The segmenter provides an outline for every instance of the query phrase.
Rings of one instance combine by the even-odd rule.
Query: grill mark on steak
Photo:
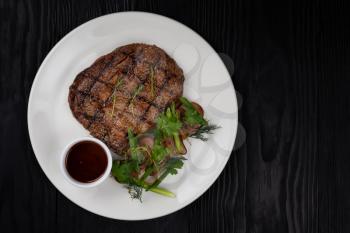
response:
[[[154,122],[157,117],[163,112],[166,106],[160,106],[156,104],[152,101],[147,100],[147,99],[142,96],[141,96],[138,98],[148,103],[149,105],[147,109],[142,116],[139,116],[139,120],[141,121],[145,121],[147,123],[151,125],[154,125],[155,122]],[[172,77],[176,77],[176,75],[172,73],[169,76],[168,72],[165,72],[164,78],[165,80],[162,85],[159,89],[159,93],[164,89],[167,84],[168,86],[168,80],[171,80]],[[175,94],[170,88],[171,95],[175,95]],[[143,85],[146,81],[148,80],[144,80]],[[146,116],[148,113],[149,117]],[[157,64],[153,66],[156,67]],[[151,111],[149,114],[148,111]],[[157,96],[156,93],[155,96]],[[182,78],[183,80],[183,75]]]
[[[91,92],[91,88],[95,85],[96,81],[96,77],[94,76],[91,77],[89,71],[88,73],[89,68],[87,68],[80,73],[78,74],[76,79],[70,87],[69,100],[70,105],[71,105],[71,101],[74,101],[74,94],[77,95],[77,90],[81,93],[82,93],[86,94]],[[100,75],[113,61],[115,56],[113,54],[111,60],[104,64],[104,67],[102,68],[97,76],[101,76]],[[79,87],[79,83],[80,79],[83,83],[85,80],[89,80],[91,82],[87,85],[89,86],[83,86],[82,88],[84,89],[80,90]],[[91,67],[101,61],[107,57],[109,56],[107,55],[98,59],[97,59]],[[74,116],[77,118],[76,113],[77,112],[73,111]],[[85,75],[86,75],[89,77],[84,80]],[[79,107],[81,107],[82,100],[79,104]],[[88,91],[86,90],[89,89]]]
[[[106,63],[99,73],[98,75],[91,77],[90,75],[89,78],[93,80],[92,81],[87,89],[89,89],[87,92],[86,88],[84,91],[79,91],[85,98],[79,102],[79,106],[81,109],[81,104],[83,103],[87,96],[91,99],[98,101],[98,99],[92,96],[91,95],[91,90],[94,86],[99,80],[99,79],[106,70],[109,69],[115,60],[116,56],[115,52],[119,49],[116,49],[111,53],[104,56],[98,59],[92,64],[90,68],[106,57],[112,54],[112,57],[110,61]],[[96,120],[96,116],[99,112],[100,111],[96,111],[93,118],[87,117],[87,114],[83,113],[83,115],[85,118],[84,120],[88,120],[88,123],[85,122],[85,124],[81,122],[82,121],[80,114],[77,117],[74,111],[73,112],[74,116],[82,123],[85,128],[90,129],[91,124]],[[76,80],[82,79],[84,74],[87,73],[89,68],[85,69],[85,70],[78,74],[76,79],[73,83],[71,87],[70,86],[69,102],[71,102],[71,93],[77,92],[74,89],[74,85],[76,82]],[[128,58],[128,56],[132,54],[134,52],[128,53],[122,51],[122,53],[125,57],[119,61],[116,65],[117,66],[121,63]],[[108,85],[108,83],[102,82],[106,85]],[[103,103],[104,107],[105,103]],[[81,120],[78,119],[80,118]]]
[[[182,94],[182,88],[184,79],[182,70],[177,65],[174,60],[167,55],[164,51],[157,47],[144,44],[131,44],[120,47],[110,53],[99,58],[89,67],[77,75],[77,76],[70,88],[69,99],[69,103],[73,114],[82,125],[89,130],[92,135],[103,141],[115,152],[121,154],[125,153],[128,147],[127,132],[129,127],[137,134],[142,133],[148,130],[154,125],[156,117],[172,102],[179,98]],[[154,79],[154,95],[151,94],[152,83],[150,74],[151,70],[150,67],[153,67]],[[124,84],[122,87],[115,89],[116,82],[122,79]],[[143,89],[135,96],[135,92],[140,85],[143,85]]]
[[[98,77],[97,76],[98,81],[103,82],[108,85],[112,85],[112,84],[108,82],[112,78],[117,74],[118,70],[118,66],[124,62],[124,61],[130,57],[126,56],[116,63],[114,69],[115,70],[113,70],[108,73],[107,74],[108,69],[112,68],[112,62],[107,69],[105,69],[103,73]]]
[[[153,101],[152,101],[148,101],[144,96],[141,96],[137,98],[140,99],[142,101],[146,102],[148,105],[147,109],[145,110],[141,116],[138,116],[139,120],[142,121],[144,120],[146,115],[149,110],[150,107],[155,105],[154,104]],[[163,89],[167,82],[165,81],[163,85],[160,89],[159,91],[158,89],[158,94]],[[158,112],[162,112],[162,108],[161,110],[160,108],[156,106],[156,107],[158,111]],[[144,86],[147,81],[147,79],[146,78],[142,84],[143,84]],[[154,96],[157,96],[157,93],[154,93],[154,94],[153,100],[157,97]],[[158,59],[157,63],[158,63],[160,59]],[[147,121],[147,123],[150,123],[150,121]],[[167,79],[166,75],[164,78]],[[156,65],[158,64],[154,65],[154,68]],[[153,123],[150,124],[153,125],[154,121]],[[154,72],[156,72],[155,70]]]
[[[146,103],[149,105],[144,109],[143,110],[141,115],[139,115],[137,114],[136,116],[140,122],[143,119],[151,105],[152,105],[152,101],[149,101],[142,96],[138,96],[136,101],[141,101]],[[138,85],[143,85],[144,89],[145,88],[146,82],[149,81],[148,78],[145,78],[144,80],[134,73],[134,70],[132,70],[133,76],[134,74],[141,83],[141,84]],[[160,60],[160,57],[157,57],[157,59],[155,63],[151,63],[146,61],[143,62],[146,64],[150,67],[154,67],[153,68],[157,66]],[[134,59],[133,59],[136,63],[140,61],[137,61],[137,57]],[[130,108],[130,104],[132,104],[129,102],[128,108]],[[155,96],[157,96],[157,93],[152,94]],[[150,75],[151,74],[146,75],[149,77]],[[155,98],[154,96],[153,98]],[[133,112],[132,114],[134,114]]]

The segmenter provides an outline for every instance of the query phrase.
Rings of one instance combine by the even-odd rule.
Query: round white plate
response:
[[[234,144],[237,127],[237,107],[235,91],[228,72],[218,55],[203,38],[187,27],[171,19],[154,14],[138,12],[125,12],[112,14],[94,19],[80,26],[65,36],[48,54],[37,73],[31,91],[28,106],[28,125],[31,142],[37,159],[45,174],[58,190],[73,202],[91,212],[110,218],[128,220],[137,220],[154,218],[168,214],[180,209],[192,202],[206,191],[218,177],[228,160]],[[187,145],[188,150],[187,159],[184,167],[178,175],[168,178],[160,185],[176,193],[176,198],[168,198],[149,192],[144,193],[142,204],[137,200],[130,199],[127,190],[111,177],[99,186],[89,189],[81,189],[73,186],[65,180],[59,169],[60,154],[65,146],[74,139],[78,137],[89,135],[88,131],[84,129],[72,115],[67,100],[69,87],[78,73],[92,64],[94,60],[120,46],[135,42],[140,42],[157,45],[173,57],[185,73],[184,95],[201,104],[205,111],[205,115],[212,123],[222,126],[210,138],[207,142],[191,139]]]

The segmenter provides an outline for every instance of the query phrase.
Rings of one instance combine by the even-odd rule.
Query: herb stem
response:
[[[150,68],[150,74],[151,88],[151,94],[153,98],[155,94],[154,91],[155,87],[154,89],[154,69],[152,65]]]
[[[180,133],[174,133],[173,136],[175,144],[175,145],[177,152],[182,153],[183,151],[183,145],[180,139],[179,134]]]
[[[174,193],[166,189],[158,187],[152,187],[154,188],[150,188],[149,191],[165,196],[173,198],[177,197],[176,196]]]
[[[136,181],[136,187],[139,187],[145,189],[146,191],[150,191],[164,196],[175,198],[177,196],[174,193],[164,188],[158,187],[153,187],[153,185],[149,185],[143,182]],[[139,197],[138,199],[140,199]]]
[[[144,184],[144,180],[153,172],[154,168],[155,167],[152,166],[148,167],[143,175],[140,180],[141,183]]]
[[[130,102],[133,103],[136,97],[137,96],[138,96],[140,92],[141,92],[144,87],[142,84],[140,85],[139,85],[133,94],[132,98]]]
[[[115,84],[114,89],[112,94],[113,100],[113,105],[111,115],[111,117],[113,117],[115,108],[116,98],[117,100],[116,96],[116,92],[119,87],[123,84],[123,79],[121,79]]]
[[[153,189],[151,188],[156,188],[166,177],[169,173],[169,171],[165,171],[151,186],[147,189],[146,189],[147,191]]]

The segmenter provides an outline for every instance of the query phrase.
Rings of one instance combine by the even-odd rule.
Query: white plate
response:
[[[31,142],[37,159],[45,174],[58,190],[73,202],[91,212],[110,218],[128,220],[137,220],[154,218],[168,214],[180,209],[192,202],[207,190],[217,178],[223,169],[233,148],[237,127],[237,107],[235,91],[228,72],[218,55],[203,38],[187,27],[171,19],[154,14],[137,12],[127,12],[107,15],[90,21],[78,27],[63,38],[48,54],[37,73],[31,91],[28,106],[28,125]],[[176,198],[168,198],[149,192],[144,194],[142,203],[136,200],[131,200],[126,189],[111,177],[97,187],[89,189],[81,189],[73,186],[65,180],[60,172],[59,159],[61,151],[69,142],[78,137],[85,136],[89,134],[72,115],[67,100],[69,86],[80,71],[92,64],[94,60],[118,47],[133,42],[142,42],[156,45],[164,49],[183,69],[185,74],[184,95],[200,103],[204,108],[206,116],[210,121],[222,127],[206,143],[196,140],[191,140],[187,145],[188,149],[187,160],[184,167],[178,175],[167,178],[161,185],[176,193]]]

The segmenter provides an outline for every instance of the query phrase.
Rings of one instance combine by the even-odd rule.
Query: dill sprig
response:
[[[127,184],[126,187],[127,188],[131,199],[138,199],[142,204],[142,197],[143,191],[143,187],[138,186],[134,184]]]
[[[115,108],[116,100],[117,99],[116,96],[116,92],[119,87],[123,84],[123,79],[119,79],[116,83],[114,87],[112,95],[113,101],[113,105],[111,115],[111,117],[113,117]]]
[[[213,134],[215,130],[220,128],[220,126],[215,125],[211,124],[207,124],[209,125],[202,125],[194,134],[190,135],[190,137],[202,140],[203,141],[207,141],[208,139],[208,134]]]

